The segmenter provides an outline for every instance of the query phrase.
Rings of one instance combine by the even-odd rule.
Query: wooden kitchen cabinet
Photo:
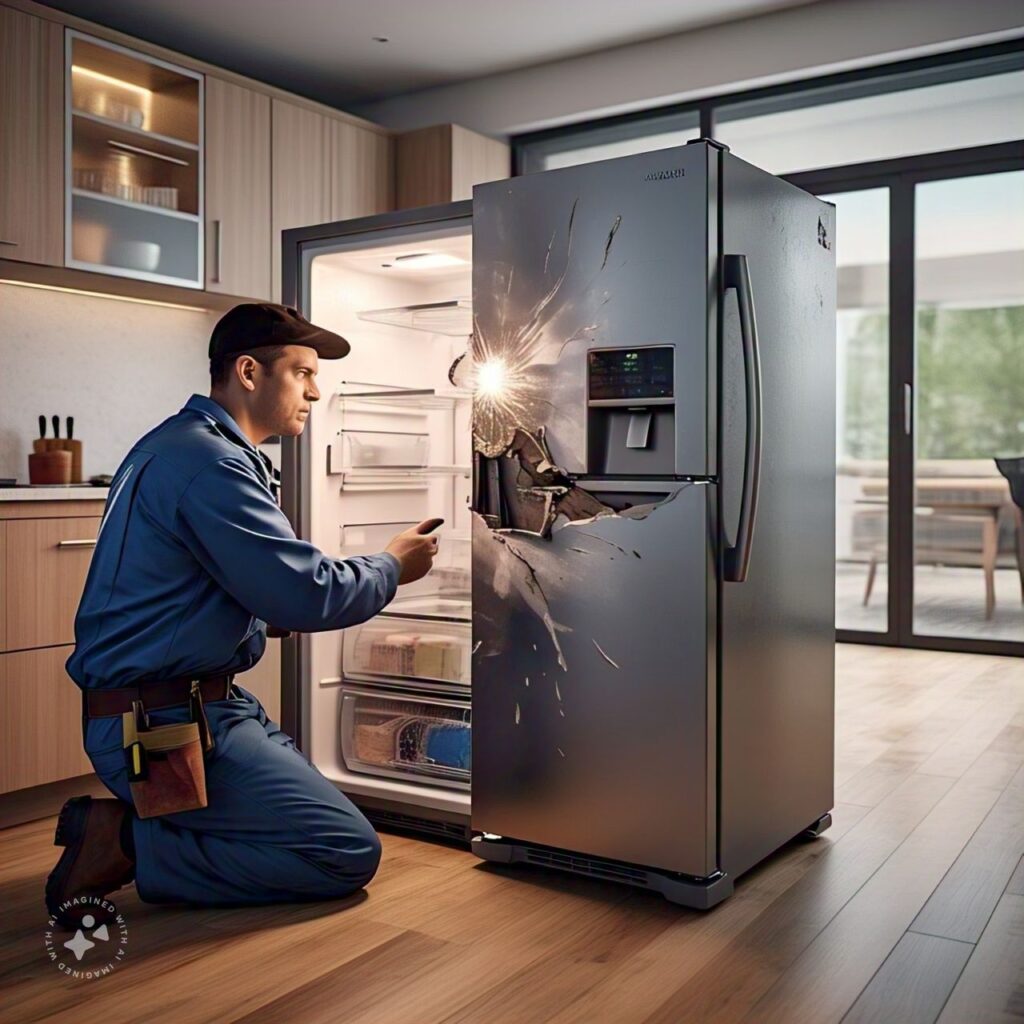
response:
[[[475,184],[506,178],[510,176],[510,151],[508,145],[454,124],[442,124],[402,134],[395,139],[395,166],[396,209],[402,209],[444,203],[472,198],[472,189]]]
[[[99,517],[10,519],[4,524],[6,536],[3,581],[6,592],[6,649],[10,651],[68,644],[74,641],[74,619],[85,581],[100,521]]]
[[[390,136],[332,119],[329,126],[330,178],[331,187],[328,220],[342,220],[372,215],[393,209],[394,185],[393,141]]]
[[[280,301],[281,287],[281,233],[284,229],[321,223],[330,219],[331,200],[330,183],[329,133],[330,124],[328,118],[311,110],[275,99],[272,103],[272,228],[271,243],[272,271],[271,292],[274,301]]]
[[[206,165],[206,289],[212,292],[263,299],[271,298],[271,100],[269,96],[207,75],[205,101]]]
[[[393,150],[391,136],[275,99],[272,106],[272,290],[274,301],[281,301],[281,232],[288,228],[306,226],[385,212],[393,207]]]
[[[73,649],[71,645],[0,654],[0,794],[91,773],[92,766],[83,749],[80,690],[67,675],[63,665]]]
[[[63,31],[60,25],[5,7],[0,7],[0,258],[59,266],[63,265],[64,233],[63,155],[64,151],[64,78]]]
[[[0,520],[0,651],[7,650],[6,637],[6,624],[8,597],[6,558],[6,522]]]

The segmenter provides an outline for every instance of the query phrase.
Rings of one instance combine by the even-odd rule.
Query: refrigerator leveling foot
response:
[[[710,909],[733,894],[733,878],[720,872],[701,878],[676,874],[617,861],[522,842],[508,838],[486,834],[474,836],[470,847],[476,856],[493,863],[506,864],[530,864],[602,880],[653,890],[672,903],[689,908],[703,910]]]
[[[821,816],[812,824],[800,834],[800,837],[807,839],[814,839],[818,837],[832,825],[832,814],[827,812]]]

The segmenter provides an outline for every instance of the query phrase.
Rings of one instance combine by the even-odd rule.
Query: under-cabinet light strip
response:
[[[0,285],[8,285],[73,294],[124,302],[201,312],[213,312],[204,307],[192,305],[117,295],[69,287],[7,279],[0,279]]]

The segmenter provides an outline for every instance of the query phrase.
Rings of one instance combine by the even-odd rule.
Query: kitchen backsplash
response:
[[[74,417],[74,436],[83,441],[83,476],[113,472],[133,443],[154,425],[180,408],[192,393],[209,393],[207,345],[218,314],[146,305],[77,294],[0,284],[0,477],[16,477],[20,484],[28,481],[27,456],[38,433],[38,415],[47,415],[47,437],[52,436],[51,416],[60,415],[62,436],[67,415]]]

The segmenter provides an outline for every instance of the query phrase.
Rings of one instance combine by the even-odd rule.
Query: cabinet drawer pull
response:
[[[59,541],[57,545],[60,548],[76,548],[95,547],[97,542],[96,539],[69,539]]]
[[[17,241],[1,238],[0,239],[0,245],[16,246],[19,244]]]

